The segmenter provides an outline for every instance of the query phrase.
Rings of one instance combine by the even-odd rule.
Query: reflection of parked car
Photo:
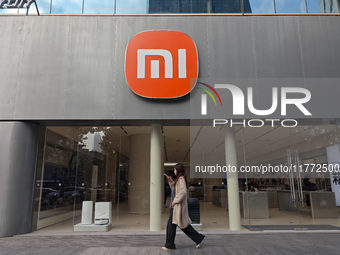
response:
[[[70,187],[65,187],[63,190],[63,197],[66,198],[73,196],[79,196],[77,195],[83,196],[84,194],[84,188],[82,187],[68,186]]]
[[[66,206],[71,204],[75,201],[77,203],[81,203],[85,198],[85,189],[82,187],[70,186],[66,186],[68,187],[62,187],[60,191],[60,197],[57,201],[56,207],[61,207]]]
[[[57,200],[60,196],[59,190],[58,192],[57,190],[50,188],[42,188],[41,201],[41,205],[53,205]]]

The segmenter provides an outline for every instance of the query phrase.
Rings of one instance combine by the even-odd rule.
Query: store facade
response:
[[[265,225],[287,225],[297,226],[326,225],[340,227],[336,177],[329,173],[329,165],[336,165],[339,149],[339,112],[337,107],[340,59],[338,48],[340,37],[336,32],[340,22],[338,16],[307,16],[149,15],[39,16],[0,16],[2,22],[0,39],[1,59],[0,129],[3,136],[2,142],[0,190],[1,236],[27,233],[67,221],[71,228],[80,221],[82,201],[112,202],[113,231],[128,229],[157,231],[165,228],[167,191],[162,172],[171,174],[172,166],[164,163],[184,162],[189,175],[189,196],[200,200],[200,221],[205,229],[237,229]],[[197,50],[197,77],[188,77],[188,87],[183,95],[164,99],[157,95],[140,95],[133,90],[126,76],[127,48],[132,39],[143,31],[178,31],[192,40]],[[255,175],[247,172],[231,173],[215,172],[218,166],[234,166],[238,169],[249,166],[290,166],[302,164],[301,175],[285,172]],[[166,76],[166,57],[159,53],[145,57],[145,79],[156,80]],[[182,75],[176,49],[168,48],[173,58],[173,79]],[[143,42],[152,44],[148,50],[154,49],[162,38],[155,36]],[[268,201],[265,213],[252,206],[252,200],[254,204]],[[305,166],[322,166],[327,164],[327,171],[309,171]],[[148,91],[154,93],[163,82],[156,83]],[[184,62],[189,66],[192,60],[188,53]],[[177,87],[175,81],[168,86]],[[166,42],[172,46],[171,38]]]

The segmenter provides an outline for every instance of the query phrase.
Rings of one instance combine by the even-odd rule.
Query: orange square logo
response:
[[[194,42],[187,34],[175,31],[155,30],[153,31],[145,31],[138,34],[131,39],[126,49],[125,58],[125,72],[127,83],[133,92],[140,96],[148,98],[177,98],[188,94],[194,87],[196,83],[198,75],[198,56],[196,46]]]

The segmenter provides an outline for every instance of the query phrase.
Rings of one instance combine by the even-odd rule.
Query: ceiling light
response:
[[[178,163],[164,163],[164,166],[174,166]]]

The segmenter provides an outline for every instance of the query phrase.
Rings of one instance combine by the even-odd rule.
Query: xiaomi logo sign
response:
[[[198,58],[196,46],[193,40],[187,35],[183,33],[175,31],[170,31],[156,30],[154,31],[144,31],[134,36],[130,41],[127,47],[125,57],[125,72],[127,83],[134,93],[140,96],[148,98],[177,98],[188,94],[194,87],[196,83],[198,75]]]

